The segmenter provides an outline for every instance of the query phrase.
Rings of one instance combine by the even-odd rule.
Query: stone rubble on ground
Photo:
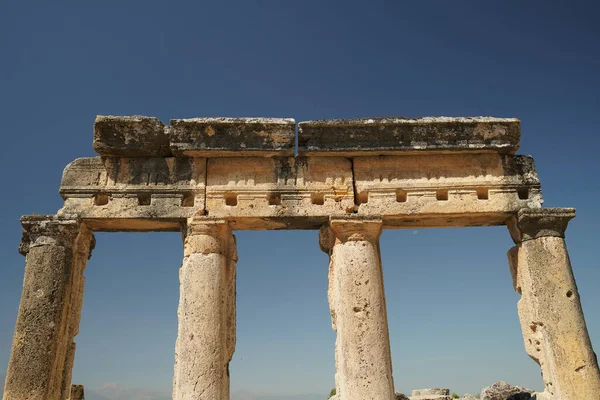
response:
[[[413,390],[412,393],[411,400],[451,400],[450,391],[449,389],[434,388],[432,389],[427,389]]]
[[[532,394],[534,394],[534,391],[516,386],[513,386],[503,381],[499,381],[490,386],[483,389],[481,393],[480,400],[527,400],[532,398]]]

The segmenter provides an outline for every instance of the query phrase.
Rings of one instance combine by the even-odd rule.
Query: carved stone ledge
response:
[[[543,237],[559,237],[564,238],[565,233],[569,221],[575,217],[575,208],[547,208],[545,209],[521,209],[515,216],[511,217],[507,223],[510,233],[513,239],[517,244],[527,240]]]
[[[379,218],[361,217],[356,217],[343,218],[332,217],[327,225],[320,230],[320,244],[321,248],[324,252],[328,252],[336,242],[363,241],[376,242],[381,234],[383,225],[383,221]]]
[[[183,230],[185,235],[184,244],[184,256],[186,257],[193,253],[211,254],[212,253],[223,254],[233,261],[237,261],[237,253],[235,249],[235,240],[228,222],[224,219],[200,217],[201,218],[190,218]]]
[[[22,231],[22,238],[19,247],[19,251],[22,255],[26,255],[31,247],[50,245],[53,246],[61,246],[71,248],[75,245],[75,240],[80,231],[81,221],[77,216],[71,215],[60,216],[54,215],[28,215],[21,217]]]

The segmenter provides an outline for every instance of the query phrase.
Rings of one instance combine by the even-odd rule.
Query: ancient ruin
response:
[[[294,119],[244,118],[203,118],[172,120],[168,127],[154,117],[97,117],[94,127],[94,148],[101,156],[76,159],[65,168],[60,189],[65,205],[54,215],[22,216],[23,236],[20,251],[26,258],[23,290],[4,390],[4,400],[60,400],[80,398],[84,388],[70,385],[85,281],[83,270],[94,246],[93,231],[181,231],[184,239],[173,390],[174,400],[229,400],[229,364],[236,344],[236,230],[291,229],[319,229],[320,247],[329,254],[329,299],[333,329],[338,333],[335,347],[337,396],[339,400],[395,399],[379,241],[382,229],[507,225],[516,245],[508,254],[515,289],[522,297],[517,306],[527,353],[541,366],[545,387],[538,400],[591,400],[600,394],[600,373],[587,330],[563,235],[575,211],[569,208],[542,208],[542,193],[532,157],[516,155],[520,139],[520,123],[517,119],[479,118],[393,118],[315,121],[298,123],[298,147],[296,156],[296,125]]]

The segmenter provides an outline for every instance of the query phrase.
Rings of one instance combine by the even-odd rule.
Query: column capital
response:
[[[575,208],[548,208],[532,209],[526,208],[520,210],[506,222],[510,233],[515,243],[518,244],[525,241],[542,237],[559,237],[564,238],[565,233],[569,221],[575,217]]]
[[[350,241],[363,241],[376,242],[381,234],[383,225],[382,220],[378,218],[352,217],[345,218],[331,217],[329,223],[320,228],[319,237],[320,248],[327,254],[333,246],[338,241],[342,243]]]
[[[212,253],[223,254],[232,260],[237,261],[237,255],[234,237],[228,221],[224,219],[205,217],[193,217],[188,219],[187,223],[183,229],[184,235],[184,256],[188,256],[193,253],[197,253],[208,254]]]
[[[22,255],[26,255],[31,247],[46,246],[61,246],[69,248],[73,248],[78,245],[76,240],[82,229],[86,230],[90,237],[91,243],[88,256],[89,257],[95,244],[95,240],[90,230],[84,226],[77,215],[66,215],[62,216],[54,215],[27,215],[21,217],[22,231],[22,238],[19,247],[19,251]]]

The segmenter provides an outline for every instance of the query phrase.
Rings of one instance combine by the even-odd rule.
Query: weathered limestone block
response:
[[[295,148],[295,119],[273,118],[194,118],[192,119],[174,119],[170,121],[171,148],[173,153],[177,156],[208,157],[231,156],[293,156]]]
[[[65,205],[58,214],[79,214],[94,230],[177,230],[181,221],[192,216],[204,213],[205,199],[206,159],[202,158],[149,157],[143,158],[118,157],[77,158],[64,169],[60,192],[65,201]]]
[[[68,400],[85,400],[84,391],[84,386],[82,385],[71,385],[70,394],[70,398],[69,396]]]
[[[171,156],[171,151],[169,145],[169,140],[168,129],[161,121],[154,117],[136,116],[97,116],[94,125],[94,137],[93,148],[99,155],[106,156],[141,157],[158,156]]]
[[[533,390],[525,389],[517,386],[513,386],[503,381],[499,381],[488,387],[484,388],[481,392],[480,399],[483,400],[528,400],[532,398]],[[543,399],[533,397],[537,400],[541,400]]]
[[[459,226],[504,224],[507,217],[522,208],[540,208],[542,203],[540,183],[531,157],[483,153],[463,154],[410,155],[400,156],[354,157],[353,162],[359,214],[383,216],[386,227],[401,226]]]
[[[339,400],[368,399],[395,399],[382,270],[381,266],[378,242],[382,227],[382,220],[349,218],[342,219],[332,218],[328,226],[321,229],[320,245],[330,256],[328,294],[333,328],[337,333],[335,349],[336,367],[336,392]]]
[[[78,220],[72,217],[40,216],[26,216],[21,219],[23,227],[23,237],[19,251],[26,256],[26,265],[23,289],[6,379],[3,399],[58,400],[64,398],[63,387],[66,378],[70,386],[70,371],[64,371],[72,367],[73,338],[76,333],[79,320],[80,302],[79,283],[83,280],[82,273],[93,246],[93,237],[91,231]]]
[[[564,233],[569,220],[575,216],[574,209],[553,208],[536,210],[522,209],[509,223],[509,228],[517,246],[509,251],[509,262],[515,289],[522,296],[518,303],[518,309],[526,351],[541,367],[545,388],[545,392],[537,395],[537,399],[589,399],[596,398],[600,392],[600,371],[589,337],[576,284],[564,239]]]
[[[391,117],[389,118],[367,118],[340,120],[326,120],[302,122],[298,124],[298,142],[300,155],[319,156],[333,155],[338,156],[389,155],[404,154],[408,152],[444,151],[448,152],[479,151],[514,154],[520,145],[520,123],[519,119],[505,118],[479,117],[469,118],[437,117],[415,118]]]
[[[229,363],[233,355],[235,344],[235,265],[237,258],[235,247],[235,239],[226,221],[205,218],[201,220],[190,219],[187,229],[184,250],[185,257],[180,272],[180,301],[178,311],[178,335],[176,346],[173,396],[173,400],[229,400]]]
[[[354,194],[351,162],[345,158],[333,157],[293,158],[241,157],[237,158],[212,158],[208,160],[206,196],[206,208],[208,215],[216,217],[231,217],[233,225],[236,229],[252,229],[255,223],[263,227],[270,223],[264,220],[271,217],[279,221],[270,222],[275,227],[289,227],[293,219],[306,226],[322,225],[330,215],[346,215],[354,210]]]
[[[432,388],[434,389],[427,389],[413,390],[412,393],[411,400],[451,400],[450,391],[449,389]]]

